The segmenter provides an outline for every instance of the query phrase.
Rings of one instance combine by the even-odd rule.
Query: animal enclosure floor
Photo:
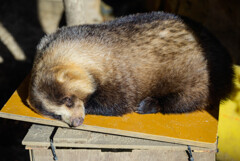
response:
[[[157,114],[147,114],[143,115],[135,113],[127,114],[121,117],[101,116],[92,115],[88,115],[85,117],[84,124],[77,128],[80,129],[101,132],[128,136],[169,142],[202,147],[212,148],[216,148],[217,128],[218,120],[206,111],[199,111],[195,112],[186,114],[172,114],[164,115],[159,113]],[[27,86],[28,82],[27,78],[14,93],[8,101],[1,110],[0,117],[24,121],[55,126],[68,127],[65,123],[40,116],[40,115],[34,112],[26,106],[25,101],[27,97]]]

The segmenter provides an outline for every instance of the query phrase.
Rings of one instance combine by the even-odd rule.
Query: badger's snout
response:
[[[80,118],[73,118],[72,117],[71,122],[70,126],[72,127],[76,127],[79,126],[83,124],[84,118],[82,117],[78,117]]]

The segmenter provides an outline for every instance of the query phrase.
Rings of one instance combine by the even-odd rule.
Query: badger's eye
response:
[[[68,107],[70,108],[74,106],[74,104],[73,100],[69,97],[64,97],[66,98],[63,98],[62,102]]]

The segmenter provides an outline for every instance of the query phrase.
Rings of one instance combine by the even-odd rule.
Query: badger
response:
[[[121,116],[127,113],[136,112],[141,114],[160,113],[166,114],[171,113],[183,113],[206,109],[206,108],[218,106],[221,99],[226,99],[231,91],[233,74],[232,63],[231,58],[225,48],[202,26],[197,23],[185,18],[168,13],[160,12],[154,12],[131,15],[100,24],[84,25],[68,27],[64,27],[49,35],[43,37],[38,45],[32,69],[29,87],[28,104],[35,111],[45,116],[62,121],[73,127],[79,126],[83,123],[85,115],[89,114],[111,116]]]

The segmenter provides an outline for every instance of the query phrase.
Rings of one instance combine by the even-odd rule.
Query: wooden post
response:
[[[64,0],[64,5],[66,17],[66,21],[68,26],[72,26],[82,24],[89,24],[102,22],[102,17],[100,14],[100,0]]]

